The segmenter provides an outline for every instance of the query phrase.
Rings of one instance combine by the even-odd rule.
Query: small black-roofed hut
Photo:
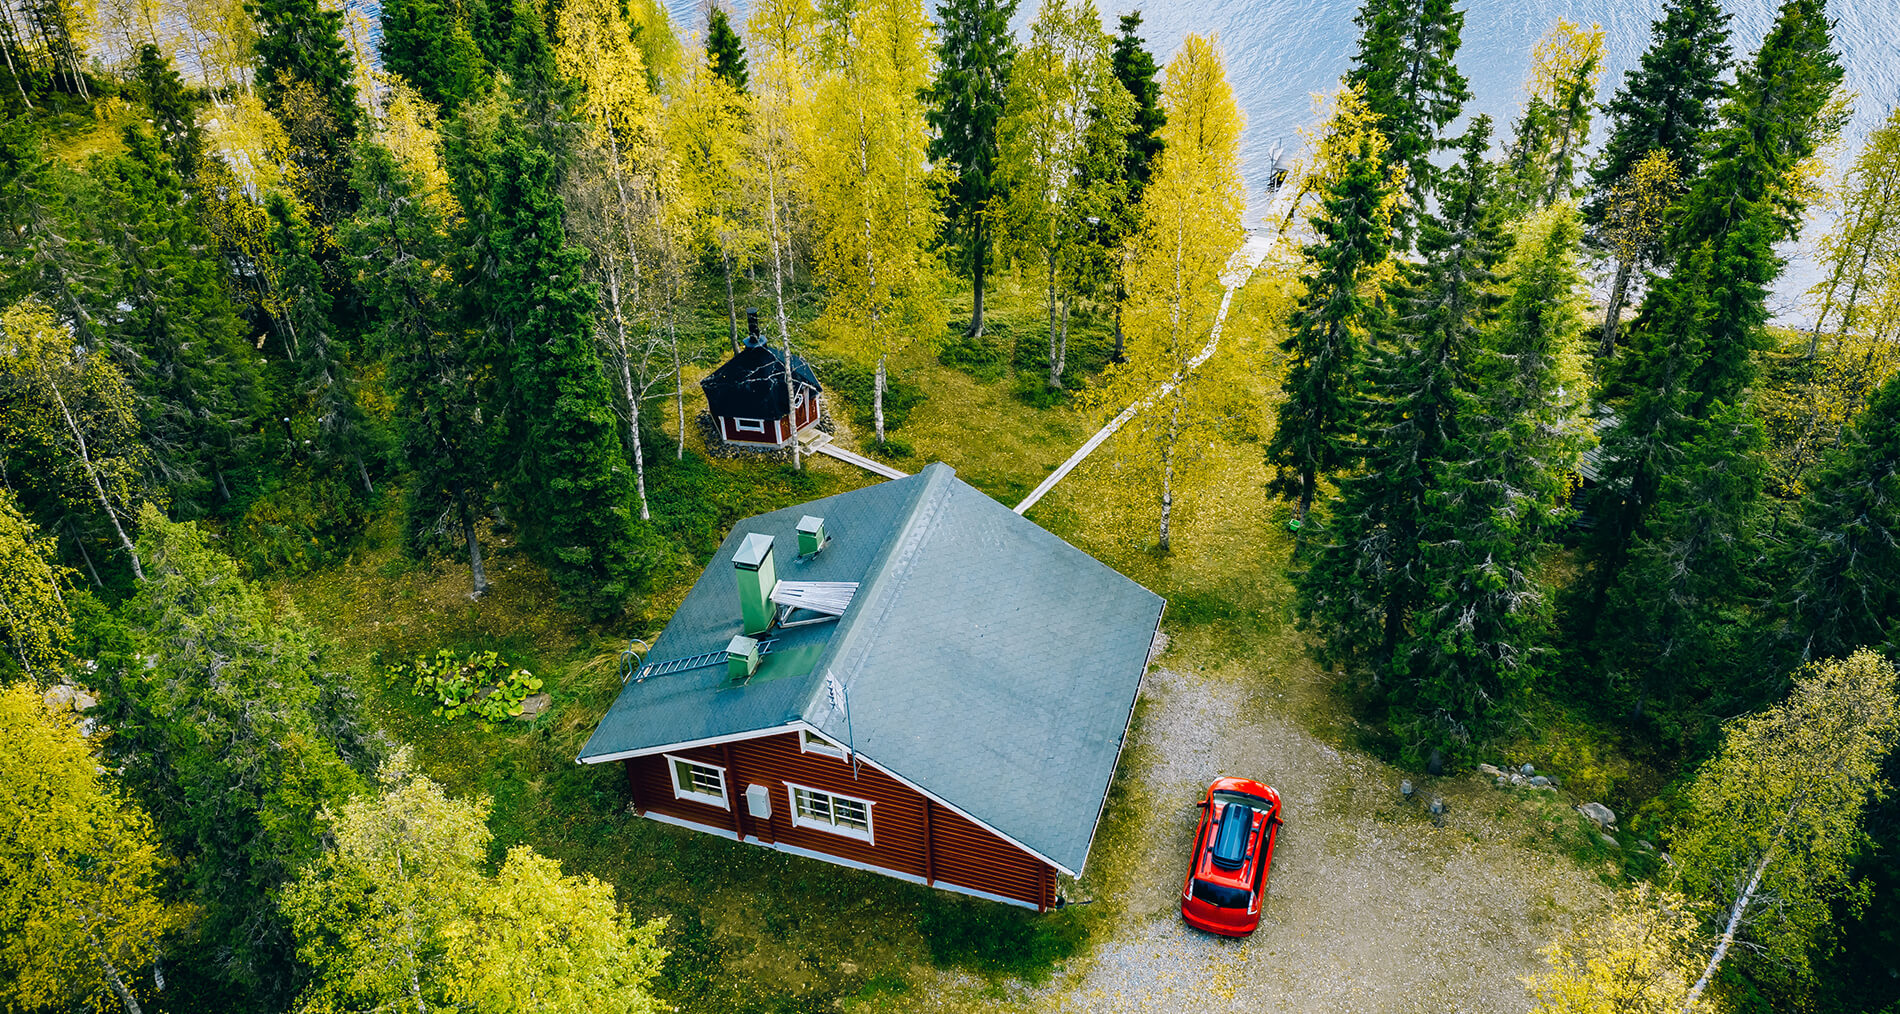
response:
[[[763,446],[784,446],[797,433],[817,425],[821,417],[821,388],[807,361],[793,353],[789,376],[793,389],[788,399],[785,353],[768,346],[759,334],[756,310],[748,313],[749,336],[744,348],[701,381],[715,427],[725,442]]]

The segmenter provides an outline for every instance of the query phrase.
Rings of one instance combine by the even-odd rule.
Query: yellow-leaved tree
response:
[[[709,68],[703,49],[697,57],[685,61],[663,116],[668,146],[677,156],[682,186],[693,214],[692,231],[695,242],[718,258],[724,282],[730,340],[734,353],[740,350],[735,279],[743,277],[758,260],[764,238],[755,209],[758,203],[755,167],[748,157],[750,118],[747,114],[745,98],[721,75]]]
[[[1861,817],[1870,798],[1879,791],[1881,766],[1900,732],[1894,664],[1865,647],[1846,658],[1815,663],[1796,675],[1787,699],[1770,709],[1731,722],[1718,754],[1702,766],[1687,792],[1688,810],[1671,839],[1681,888],[1690,896],[1720,908],[1719,936],[1682,1009],[1691,1011],[1735,943],[1744,937],[1768,958],[1805,972],[1813,944],[1835,914],[1835,903],[1855,895],[1851,863],[1862,837]]]
[[[1213,437],[1235,414],[1227,396],[1240,388],[1216,376],[1227,365],[1237,367],[1239,359],[1231,350],[1223,357],[1210,340],[1223,300],[1223,268],[1242,241],[1245,191],[1238,164],[1238,139],[1244,121],[1225,75],[1224,60],[1216,39],[1190,34],[1166,67],[1162,98],[1167,119],[1161,135],[1166,144],[1143,198],[1123,314],[1127,338],[1126,362],[1111,367],[1089,401],[1108,406],[1138,403],[1142,406],[1117,434],[1109,463],[1120,483],[1158,509],[1158,548],[1170,550],[1176,497],[1184,486],[1191,488]]]
[[[1659,148],[1648,153],[1610,188],[1605,198],[1602,234],[1615,261],[1615,272],[1602,327],[1598,355],[1607,360],[1613,353],[1632,274],[1654,254],[1668,230],[1667,212],[1683,188],[1679,168],[1666,150]]]
[[[161,937],[183,922],[189,911],[160,901],[159,888],[164,864],[151,820],[107,781],[100,763],[69,713],[56,715],[30,686],[0,687],[0,763],[8,773],[0,782],[0,1007],[10,1010],[63,1009],[103,1010],[116,1006],[131,1014],[141,1010],[134,988],[136,976],[156,958]]]
[[[71,620],[61,591],[68,570],[59,564],[53,539],[43,537],[32,521],[21,513],[12,490],[0,489],[0,635],[5,637],[14,659],[30,682],[49,682],[57,678],[70,662]]]
[[[927,135],[920,92],[930,78],[932,35],[918,0],[855,0],[825,7],[817,46],[823,70],[803,121],[805,144],[804,186],[813,236],[814,279],[824,293],[825,306],[814,326],[855,359],[874,368],[873,417],[878,442],[886,440],[883,405],[888,358],[921,336],[933,339],[944,330],[946,315],[940,295],[943,270],[931,247],[940,227],[940,212],[927,184]]]
[[[1561,18],[1535,47],[1525,106],[1515,126],[1515,135],[1506,153],[1506,185],[1518,205],[1525,209],[1542,209],[1572,196],[1578,154],[1587,140],[1597,85],[1603,70],[1604,29],[1595,23],[1587,29]]]
[[[0,390],[9,396],[9,410],[0,420],[6,442],[19,438],[48,447],[63,474],[55,480],[65,491],[65,499],[76,508],[89,502],[98,508],[138,579],[144,581],[143,569],[126,527],[146,498],[140,479],[147,453],[139,442],[139,427],[130,385],[104,352],[82,346],[45,304],[29,296],[0,313]]]
[[[1547,970],[1524,978],[1525,985],[1537,1003],[1532,1014],[1710,1014],[1714,1005],[1704,1000],[1685,1007],[1691,985],[1701,969],[1709,949],[1699,913],[1683,895],[1641,883],[1617,897],[1609,910],[1588,918],[1566,936],[1553,941],[1542,950]]]
[[[325,817],[335,845],[285,889],[280,903],[297,937],[298,956],[314,973],[298,1007],[308,1013],[374,1010],[465,1010],[496,1014],[652,1014],[663,1009],[646,989],[666,956],[657,943],[664,919],[636,926],[616,902],[612,887],[590,877],[563,876],[558,865],[524,846],[512,849],[496,877],[484,872],[489,841],[486,801],[455,800],[417,770],[406,746],[382,766],[379,792],[353,799]]]

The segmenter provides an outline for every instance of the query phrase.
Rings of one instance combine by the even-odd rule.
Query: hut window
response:
[[[724,808],[728,806],[725,789],[725,774],[723,768],[693,761],[672,755],[666,755],[676,798],[684,799]]]
[[[845,754],[844,748],[838,746],[816,733],[806,730],[801,733],[801,752],[815,753],[842,758]]]
[[[872,802],[833,794],[787,782],[793,802],[793,821],[795,825],[813,828],[872,842],[871,813]]]
[[[765,433],[765,421],[761,419],[734,418],[735,428],[738,432]]]

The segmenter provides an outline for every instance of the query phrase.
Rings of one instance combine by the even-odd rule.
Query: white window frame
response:
[[[852,797],[786,781],[788,793],[789,811],[794,826],[809,828],[859,840],[874,845],[873,809],[875,801]],[[832,800],[844,800],[862,805],[865,813],[865,828],[861,830],[807,817],[801,813],[798,794],[802,792],[824,796],[827,800],[827,810]]]
[[[766,419],[751,419],[734,417],[735,431],[741,433],[751,433],[762,434],[766,433]]]
[[[842,759],[846,757],[845,748],[827,739],[820,734],[808,729],[800,731],[800,749],[802,753],[817,754]]]
[[[730,809],[727,773],[725,767],[677,755],[664,754],[676,798],[716,806],[722,809]],[[715,795],[703,792],[692,786],[681,784],[679,768],[680,763],[716,772],[720,782],[720,793]]]

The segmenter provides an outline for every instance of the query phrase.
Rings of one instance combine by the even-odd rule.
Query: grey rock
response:
[[[1491,777],[1496,777],[1504,773],[1497,767],[1487,763],[1482,763],[1478,765],[1477,770],[1482,774]]]
[[[1603,804],[1594,801],[1581,804],[1576,808],[1579,812],[1592,821],[1600,828],[1606,829],[1615,825],[1616,819],[1614,812]]]
[[[1495,787],[1502,789],[1508,788],[1510,784],[1508,777],[1500,773],[1495,780]]]
[[[1619,847],[1617,839],[1610,835],[1599,832],[1598,839],[1605,845],[1611,847]]]
[[[73,687],[62,684],[54,686],[45,692],[43,699],[48,708],[57,712],[71,709],[77,693]]]
[[[1528,777],[1535,775],[1535,769],[1533,765],[1527,762],[1520,767],[1520,772],[1523,776]]]
[[[1426,767],[1427,773],[1433,776],[1443,775],[1444,763],[1444,756],[1439,748],[1434,748],[1429,755]]]
[[[551,696],[546,693],[536,693],[525,698],[522,702],[522,709],[518,717],[524,720],[531,720],[548,709],[551,705]]]
[[[1552,782],[1547,776],[1537,775],[1528,779],[1531,786],[1540,788],[1552,786]]]

